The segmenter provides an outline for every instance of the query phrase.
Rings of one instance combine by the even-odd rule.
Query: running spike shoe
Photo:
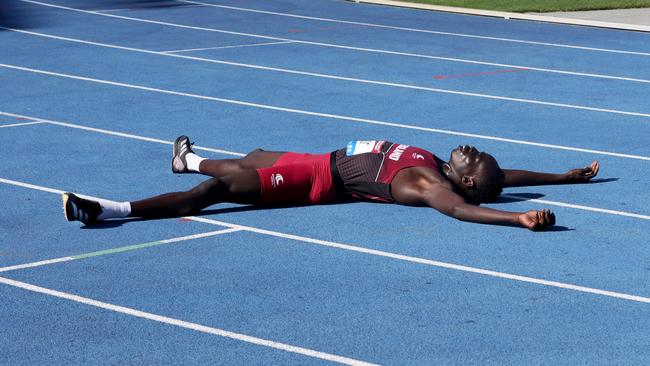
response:
[[[82,198],[79,197],[72,193],[67,192],[62,194],[64,214],[67,221],[79,221],[85,224],[90,224],[96,222],[99,215],[102,211],[100,204],[98,202]]]
[[[180,174],[191,173],[187,166],[186,155],[193,152],[192,147],[193,143],[190,142],[189,137],[183,135],[176,138],[173,146],[172,167],[173,173]]]

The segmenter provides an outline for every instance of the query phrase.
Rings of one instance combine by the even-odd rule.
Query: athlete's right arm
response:
[[[392,194],[398,203],[416,206],[429,206],[444,214],[463,221],[488,224],[519,226],[534,230],[539,230],[555,224],[555,215],[549,210],[518,212],[511,212],[492,209],[468,204],[461,196],[442,185],[421,180],[419,182],[410,184],[402,184],[392,187]]]

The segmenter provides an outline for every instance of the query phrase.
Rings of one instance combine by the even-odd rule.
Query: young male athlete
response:
[[[120,202],[84,199],[71,193],[62,195],[66,220],[89,224],[106,219],[127,217],[158,218],[183,216],[195,213],[209,206],[223,202],[264,205],[321,204],[353,199],[395,203],[412,206],[428,206],[459,220],[488,224],[517,225],[536,231],[555,224],[555,215],[548,209],[523,212],[509,212],[481,207],[477,204],[496,200],[504,187],[587,182],[598,174],[598,161],[582,169],[574,169],[562,174],[553,174],[501,169],[494,157],[471,146],[459,146],[452,151],[449,161],[445,162],[426,150],[417,147],[385,141],[351,141],[346,148],[323,154],[308,154],[255,150],[241,159],[209,160],[194,154],[188,136],[179,136],[173,146],[172,169],[173,173],[199,173],[213,177],[188,191],[169,193],[135,202]]]

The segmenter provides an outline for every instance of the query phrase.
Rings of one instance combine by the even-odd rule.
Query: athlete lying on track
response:
[[[256,150],[241,159],[207,160],[193,153],[188,136],[179,136],[173,146],[172,169],[173,173],[199,173],[213,177],[186,192],[174,192],[134,202],[117,202],[105,200],[87,200],[70,193],[63,193],[64,214],[68,221],[81,221],[88,224],[107,219],[130,217],[153,218],[175,217],[193,214],[209,206],[223,202],[265,205],[320,204],[352,199],[395,203],[412,206],[428,206],[459,220],[488,224],[515,225],[537,230],[553,225],[556,217],[550,210],[511,212],[479,207],[478,203],[495,201],[505,187],[586,182],[597,175],[599,166],[597,161],[582,169],[574,169],[562,174],[553,174],[501,169],[494,157],[471,146],[460,146],[452,151],[449,161],[445,162],[424,149],[385,141],[351,141],[346,148],[324,154],[305,154]]]

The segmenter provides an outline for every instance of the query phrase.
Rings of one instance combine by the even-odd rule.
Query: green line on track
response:
[[[152,242],[145,243],[132,245],[104,250],[93,252],[73,256],[69,257],[75,260],[105,255],[107,254],[111,254],[124,252],[149,247],[160,245],[166,243],[166,241],[156,241]]]
[[[72,256],[68,257],[74,260],[87,258],[100,256],[110,254],[125,252],[144,248],[184,241],[214,236],[233,232],[242,230],[241,229],[231,228],[220,230],[174,238],[130,245],[87,253]]]

